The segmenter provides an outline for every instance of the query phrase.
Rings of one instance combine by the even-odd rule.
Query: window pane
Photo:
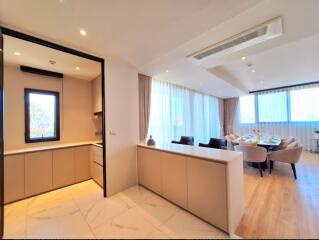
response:
[[[319,88],[308,88],[310,89],[293,90],[290,92],[291,104],[291,120],[294,121],[319,121],[319,109],[317,105],[319,101]]]
[[[266,94],[258,95],[258,112],[259,122],[285,122],[288,120],[287,107],[287,93],[285,92],[277,92],[275,93],[270,93]]]
[[[255,99],[254,95],[247,95],[249,96],[240,97],[239,104],[240,102],[240,122],[243,123],[255,123]]]
[[[56,136],[55,123],[55,100],[56,102],[55,96],[51,95],[42,94],[34,93],[30,93],[29,98],[30,130],[30,139],[39,138],[48,138]]]

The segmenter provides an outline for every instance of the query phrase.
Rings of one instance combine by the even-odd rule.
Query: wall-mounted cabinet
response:
[[[102,84],[101,80],[101,76],[98,77],[92,81],[92,87],[93,105],[93,112],[96,113],[102,112],[102,97],[101,84]]]

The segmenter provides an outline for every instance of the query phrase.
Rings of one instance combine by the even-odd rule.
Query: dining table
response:
[[[243,144],[244,145],[255,145],[266,148],[267,152],[272,150],[273,149],[274,149],[280,145],[282,141],[282,137],[274,135],[268,134],[258,134],[260,135],[254,134],[246,134],[242,136],[237,138],[232,141],[233,145]],[[254,163],[248,163],[248,165],[253,167],[258,168],[258,164]],[[266,158],[265,161],[262,165],[264,169],[268,168],[267,162]]]
[[[277,147],[281,144],[282,138],[283,137],[267,134],[261,134],[258,136],[255,134],[246,134],[242,136],[233,140],[232,142],[234,145],[241,144],[250,144],[259,146],[267,148],[267,150],[272,147]]]

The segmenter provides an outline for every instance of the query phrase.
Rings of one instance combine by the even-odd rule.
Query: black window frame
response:
[[[35,143],[42,142],[55,141],[59,141],[60,139],[60,101],[59,92],[53,91],[43,90],[37,89],[25,88],[24,91],[25,114],[25,143]],[[30,138],[30,111],[29,94],[31,94],[32,93],[54,96],[56,100],[55,103],[55,124],[54,126],[56,134],[54,137]]]

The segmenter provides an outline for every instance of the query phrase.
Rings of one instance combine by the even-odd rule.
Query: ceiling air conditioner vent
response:
[[[280,36],[282,33],[282,20],[280,16],[276,18],[271,20],[252,28],[241,33],[226,39],[218,43],[212,45],[191,55],[187,56],[188,59],[194,63],[198,64],[205,60],[224,54],[232,53],[257,44],[276,37]]]

